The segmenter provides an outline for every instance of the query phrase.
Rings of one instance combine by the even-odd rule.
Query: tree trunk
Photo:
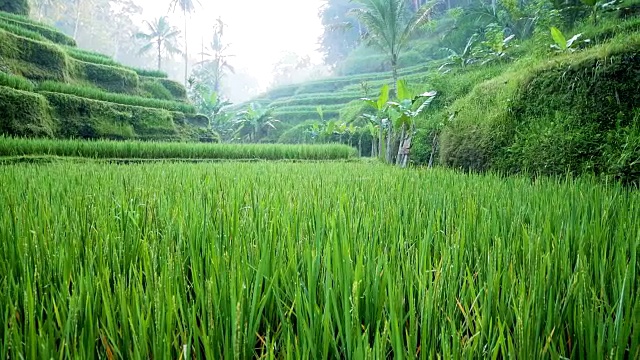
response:
[[[398,147],[397,157],[396,160],[396,166],[400,165],[402,160],[403,160],[404,151],[403,151],[405,143],[405,131],[406,125],[402,124],[400,139]]]
[[[371,156],[372,158],[377,157],[376,151],[375,147],[376,139],[372,137],[371,146]]]
[[[379,131],[378,143],[377,156],[378,156],[382,159],[383,154],[382,153],[384,137],[383,133],[382,122],[380,118]]]
[[[392,160],[392,154],[391,156],[392,150],[391,151],[392,145],[392,141],[393,133],[391,124],[390,124],[387,136],[386,155],[386,162],[391,164]]]
[[[397,94],[397,87],[398,77],[397,60],[397,55],[393,53],[391,64],[392,68],[393,82],[393,94],[391,95],[396,96]]]
[[[185,63],[185,71],[184,84],[185,88],[187,87],[188,77],[188,43],[187,38],[187,14],[186,9],[183,10],[184,16],[184,27],[185,47],[184,57]]]
[[[434,136],[432,142],[432,147],[429,162],[428,167],[431,168],[433,167],[434,160],[436,149],[437,151],[437,145],[438,135],[436,131],[434,134]]]
[[[359,156],[362,157],[362,134],[359,138],[358,146]]]
[[[77,42],[77,37],[79,29],[79,24],[81,12],[80,7],[80,0],[76,0],[76,15],[74,29],[73,37]]]
[[[160,39],[158,39],[158,45],[157,43],[158,51],[158,59],[157,57],[158,65],[158,70],[161,71],[161,66],[162,52],[161,54],[162,46],[162,40]]]

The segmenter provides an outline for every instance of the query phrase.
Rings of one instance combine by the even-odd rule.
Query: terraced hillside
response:
[[[319,116],[317,112],[318,106],[322,106],[325,118],[337,118],[341,109],[350,102],[366,96],[373,96],[379,87],[392,82],[392,76],[390,72],[371,73],[340,77],[333,77],[321,80],[306,82],[276,88],[251,101],[275,108],[274,113],[278,119],[289,125],[296,124],[308,120],[317,120]],[[399,75],[408,80],[417,83],[426,81],[426,74],[430,69],[431,64],[421,64],[399,70]],[[366,85],[371,90],[365,93],[363,85]],[[237,109],[243,106],[242,104],[231,109]]]
[[[74,40],[54,28],[18,15],[0,12],[0,134],[32,137],[134,139],[161,140],[213,140],[208,131],[208,119],[204,116],[196,114],[196,109],[188,102],[185,88],[180,84],[171,80],[162,72],[129,68],[104,55],[78,49]]]

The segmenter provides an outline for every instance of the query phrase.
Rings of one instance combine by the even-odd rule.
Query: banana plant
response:
[[[451,67],[464,68],[476,62],[477,60],[473,51],[477,44],[479,40],[479,34],[475,33],[468,40],[462,52],[457,52],[456,50],[449,48],[442,49],[446,51],[450,54],[447,58],[447,62],[441,66],[440,65],[439,71],[446,73],[450,72],[453,68]]]
[[[377,153],[376,142],[378,135],[378,130],[379,126],[376,123],[372,122],[368,122],[365,127],[372,140],[371,143],[371,157],[377,157]],[[361,131],[360,141],[361,143],[362,137],[362,136],[366,133],[362,132]]]
[[[562,31],[555,27],[551,27],[550,30],[553,39],[555,43],[551,45],[551,48],[559,52],[573,52],[579,49],[579,44],[584,43],[589,43],[590,39],[581,40],[583,34],[577,34],[568,40],[566,38]]]
[[[617,10],[617,6],[623,1],[619,0],[602,1],[594,0],[580,0],[583,4],[591,8],[591,13],[593,25],[598,25],[598,13],[600,12],[613,11]]]
[[[388,85],[384,85],[381,89],[380,93],[377,99],[362,98],[362,100],[376,111],[374,115],[368,114],[362,115],[378,127],[378,154],[381,158],[385,152],[382,151],[384,140],[383,132],[384,124],[388,119],[387,112],[388,108],[389,94],[390,90]],[[391,132],[387,135],[391,137]]]
[[[481,49],[474,55],[478,58],[482,59],[481,66],[494,61],[503,61],[504,59],[508,59],[507,51],[511,48],[512,42],[516,37],[515,35],[505,36],[504,30],[493,25],[488,27],[485,37],[485,41],[481,41]]]
[[[396,166],[406,167],[409,157],[409,151],[411,144],[412,138],[415,132],[415,119],[425,111],[431,103],[437,94],[436,90],[414,95],[405,80],[399,80],[397,86],[398,91],[397,102],[389,102],[390,112],[393,126],[400,129],[400,138],[396,160]],[[390,159],[390,153],[386,156]]]

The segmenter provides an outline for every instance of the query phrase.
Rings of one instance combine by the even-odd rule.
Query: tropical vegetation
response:
[[[640,6],[633,1],[553,0],[325,0],[317,15],[325,29],[319,42],[325,62],[293,51],[274,61],[272,88],[245,102],[231,104],[246,70],[236,66],[226,22],[215,13],[194,12],[198,1],[168,0],[158,6],[182,13],[185,28],[182,33],[170,24],[171,15],[143,23],[141,7],[133,0],[30,0],[28,17],[21,1],[0,2],[0,207],[0,359],[78,358],[99,359],[298,359],[510,358],[539,359],[640,359],[640,192]],[[188,14],[210,21],[197,57],[187,44]],[[263,7],[287,14],[290,6],[271,1]]]
[[[163,16],[151,22],[146,22],[148,30],[146,33],[142,32],[136,34],[137,38],[145,40],[146,44],[141,47],[139,51],[142,54],[150,51],[155,48],[157,55],[157,67],[160,72],[162,69],[162,60],[163,56],[168,55],[180,54],[181,52],[178,48],[177,41],[180,31],[170,25],[167,18]]]

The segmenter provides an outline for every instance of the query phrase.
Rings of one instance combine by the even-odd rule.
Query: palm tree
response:
[[[180,32],[179,30],[169,24],[166,17],[161,17],[151,22],[145,21],[149,31],[146,33],[136,33],[136,38],[144,40],[148,42],[140,49],[139,53],[143,54],[148,52],[155,47],[157,51],[158,70],[161,70],[163,52],[169,54],[179,54],[180,51],[176,42]]]
[[[414,13],[408,8],[406,0],[353,0],[362,6],[353,10],[353,12],[366,27],[369,42],[388,54],[391,65],[393,76],[393,87],[397,84],[398,78],[397,69],[399,56],[406,48],[409,38],[416,30],[429,21],[433,9],[438,1],[432,1],[421,7]]]
[[[172,8],[174,12],[178,7],[183,12],[184,18],[184,35],[185,39],[184,50],[185,71],[185,75],[184,82],[186,88],[188,79],[188,56],[187,21],[187,15],[195,11],[195,7],[197,0],[184,0],[171,0],[170,8]]]
[[[204,72],[206,77],[210,80],[213,85],[213,91],[220,93],[221,87],[222,79],[227,71],[231,73],[235,73],[234,67],[229,63],[228,59],[232,56],[226,53],[230,45],[223,43],[223,36],[226,25],[221,18],[218,18],[213,28],[213,37],[208,49],[210,51],[205,53],[204,45],[201,53],[202,59],[198,64]]]
[[[271,108],[264,108],[260,105],[256,103],[253,103],[249,105],[248,109],[237,114],[237,118],[235,122],[237,127],[236,133],[249,142],[256,142],[260,133],[269,131],[269,129],[275,129],[276,125],[279,121],[273,117]]]

